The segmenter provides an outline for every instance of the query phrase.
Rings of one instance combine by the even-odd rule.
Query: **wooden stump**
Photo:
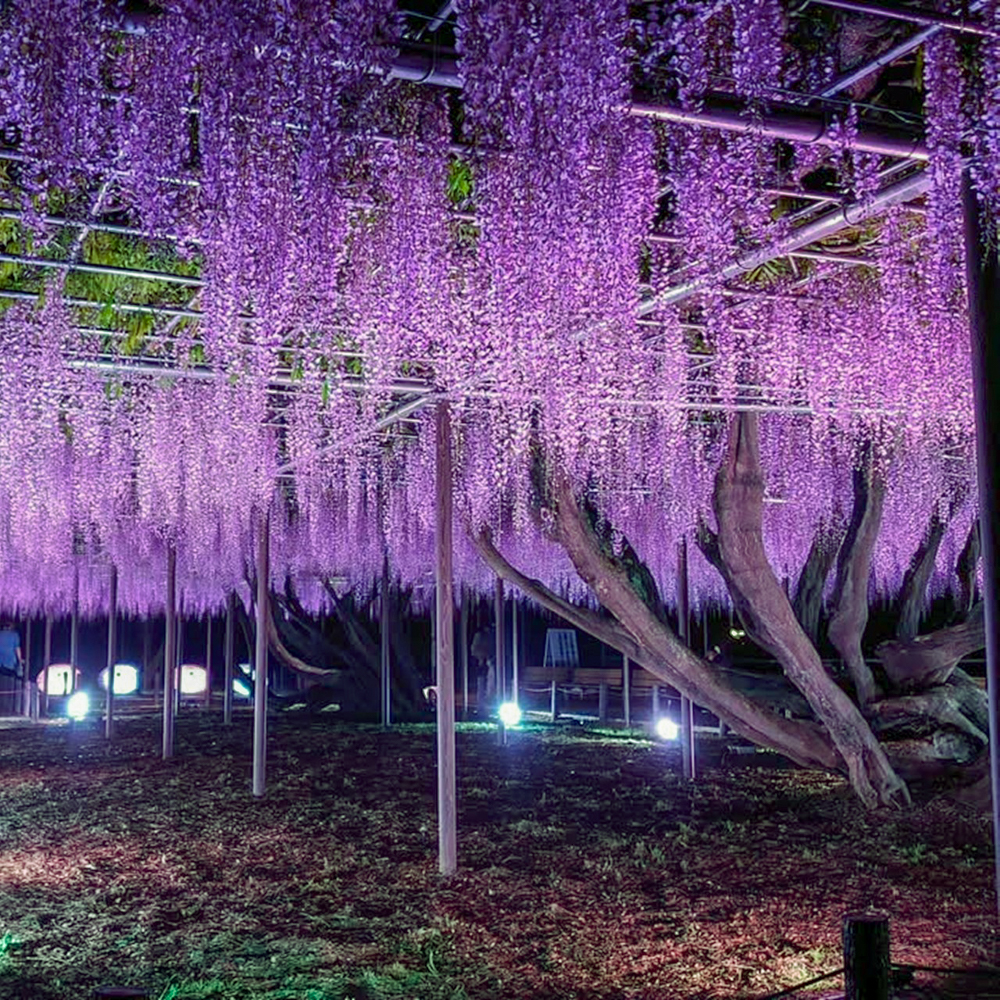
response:
[[[843,931],[843,948],[845,972],[845,1000],[888,1000],[890,977],[889,922],[887,916],[880,914],[848,914],[844,916]]]

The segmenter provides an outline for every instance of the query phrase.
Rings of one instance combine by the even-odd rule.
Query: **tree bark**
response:
[[[817,531],[798,581],[792,605],[795,616],[804,631],[814,645],[818,642],[823,595],[827,578],[834,564],[844,533],[841,526],[822,524]]]
[[[883,479],[873,471],[873,461],[870,452],[864,456],[863,466],[854,472],[854,503],[851,520],[838,557],[838,574],[834,597],[835,610],[828,629],[829,638],[844,662],[852,679],[859,703],[864,707],[876,697],[877,689],[870,669],[865,662],[861,643],[868,616],[868,587],[873,551],[881,523],[885,489]]]
[[[935,511],[931,517],[923,538],[912,558],[904,578],[898,600],[898,613],[896,629],[896,638],[903,641],[915,638],[919,631],[920,619],[924,611],[927,587],[947,525],[946,521]]]
[[[950,626],[905,641],[889,640],[876,647],[876,653],[893,688],[901,692],[913,692],[944,683],[963,657],[985,647],[985,631],[983,607],[979,602],[965,621],[958,625]]]
[[[980,528],[979,519],[975,518],[971,526],[966,541],[958,558],[955,570],[959,580],[960,592],[958,603],[958,614],[960,619],[970,615],[977,601],[977,585],[976,574],[981,551]]]
[[[580,575],[615,619],[607,619],[589,609],[569,603],[539,582],[520,573],[497,551],[486,528],[473,539],[488,566],[542,605],[620,652],[725,721],[732,729],[752,742],[777,750],[803,766],[834,770],[840,762],[826,734],[812,723],[786,719],[757,704],[725,683],[714,667],[680,643],[673,631],[650,608],[633,586],[628,571],[615,563],[605,550],[576,501],[569,482],[558,473],[553,492],[557,521],[557,538],[565,548]]]
[[[884,751],[858,709],[827,673],[816,650],[796,620],[789,602],[765,555],[762,530],[764,482],[759,453],[759,427],[756,413],[740,412],[731,423],[726,456],[716,478],[713,502],[718,528],[716,542],[723,575],[746,630],[755,642],[774,656],[790,679],[803,693],[839,750],[856,793],[868,807],[910,799],[905,785],[893,771]],[[875,542],[867,531],[863,542],[869,547]],[[856,573],[846,575],[856,586]],[[849,560],[856,571],[857,560]]]
[[[319,667],[305,661],[288,650],[282,641],[277,629],[273,612],[273,602],[269,596],[265,610],[267,638],[270,649],[280,661],[293,670],[309,675],[328,676],[341,672],[335,668],[325,668]]]

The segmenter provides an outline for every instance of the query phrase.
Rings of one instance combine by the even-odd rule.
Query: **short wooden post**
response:
[[[601,682],[599,686],[598,720],[603,723],[607,721],[608,713],[609,687],[607,683]]]
[[[391,726],[391,666],[390,617],[391,613],[390,582],[388,554],[386,552],[383,559],[380,600],[380,717],[382,728]]]
[[[235,594],[230,593],[227,599],[224,640],[224,684],[223,703],[224,725],[232,724],[233,705],[234,660],[235,646]]]
[[[554,723],[558,720],[558,686],[557,681],[553,678],[551,682],[551,703],[550,710],[551,722]]]
[[[163,712],[162,757],[166,760],[174,756],[174,692],[176,675],[175,666],[175,652],[176,630],[175,621],[176,599],[176,552],[172,543],[167,550],[167,572],[165,614],[165,631],[163,677]]]
[[[631,727],[631,666],[629,658],[626,655],[623,659],[623,701],[624,723],[627,728]]]
[[[267,515],[262,513],[260,517],[256,570],[257,577],[255,654],[254,659],[254,715],[252,792],[255,797],[261,797],[265,794],[266,776],[267,695],[268,679],[268,658],[267,621],[269,594],[269,521]]]
[[[117,659],[117,602],[118,580],[116,567],[112,565],[110,573],[108,613],[107,656],[107,679],[105,721],[105,737],[110,740],[113,736],[114,716],[114,701],[115,693],[114,689],[115,671]]]
[[[890,966],[889,920],[887,916],[874,914],[848,914],[844,916],[843,931],[843,947],[845,974],[845,1000],[889,1000]]]
[[[453,570],[452,538],[453,498],[450,412],[447,403],[441,401],[436,408],[436,511],[435,534],[436,576],[437,742],[439,868],[443,875],[452,875],[457,869],[457,824],[455,716]]]

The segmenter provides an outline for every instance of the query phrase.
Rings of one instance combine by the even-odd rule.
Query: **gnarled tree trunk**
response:
[[[792,603],[794,613],[803,630],[815,646],[819,639],[819,627],[826,581],[833,566],[844,535],[843,529],[836,525],[822,524],[817,531],[799,578]]]
[[[758,415],[740,411],[731,423],[726,457],[717,475],[713,500],[718,530],[716,539],[718,563],[748,634],[763,648],[771,653],[810,703],[818,719],[824,724],[845,763],[854,791],[869,807],[908,798],[906,786],[893,770],[879,742],[859,710],[826,672],[818,653],[797,622],[787,598],[765,555],[762,528],[764,478],[760,462]]]
[[[828,628],[829,638],[844,662],[853,682],[859,703],[864,706],[874,699],[878,692],[870,669],[865,661],[861,643],[868,616],[868,586],[873,551],[881,523],[885,489],[883,480],[874,470],[874,462],[869,448],[864,457],[861,468],[854,470],[854,503],[851,520],[838,557],[838,572],[834,598],[835,609]]]
[[[935,511],[931,517],[922,541],[912,559],[905,575],[899,597],[896,633],[897,639],[904,641],[912,639],[917,635],[926,600],[927,587],[948,522]]]
[[[979,602],[965,621],[958,625],[950,626],[905,641],[891,640],[881,643],[876,649],[876,653],[893,688],[904,693],[922,690],[931,686],[944,683],[962,658],[985,647],[985,631],[983,607]]]

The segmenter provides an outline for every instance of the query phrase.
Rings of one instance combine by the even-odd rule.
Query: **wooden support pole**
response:
[[[32,633],[33,619],[29,617],[26,621],[25,634],[25,645],[22,668],[22,715],[27,718],[31,718],[32,710],[32,671],[31,667],[32,659]]]
[[[1000,500],[997,495],[1000,484],[1000,436],[997,432],[996,416],[1000,408],[1000,389],[995,374],[1000,363],[1000,256],[989,231],[982,226],[979,205],[968,168],[963,178],[965,239],[976,438],[979,514],[985,620],[987,692],[989,705],[990,751],[996,906],[1000,914],[1000,610],[997,605],[1000,594]]]
[[[654,731],[660,716],[660,689],[659,685],[654,683],[651,693],[652,699],[652,706],[651,710],[652,714],[651,725]]]
[[[112,566],[110,573],[108,614],[107,657],[107,679],[105,721],[105,737],[109,740],[113,738],[114,716],[114,690],[115,670],[117,659],[117,603],[118,579],[116,566]]]
[[[78,669],[79,647],[79,605],[78,598],[75,593],[70,625],[70,646],[69,657],[71,669],[67,694],[72,693],[76,684],[76,673]]]
[[[233,703],[234,659],[235,635],[234,631],[235,621],[235,594],[230,593],[227,599],[224,640],[224,666],[223,721],[224,725],[232,724]]]
[[[467,721],[469,714],[469,598],[468,589],[464,584],[461,588],[459,636],[461,656],[462,690],[463,694],[462,701],[462,719]]]
[[[163,678],[163,712],[162,757],[166,760],[174,757],[174,692],[176,675],[175,668],[175,649],[176,631],[175,622],[176,600],[176,552],[172,543],[167,550],[167,571],[165,613],[165,632]]]
[[[153,670],[150,681],[150,664],[152,653],[152,623],[147,616],[143,622],[143,648],[142,661],[143,691],[151,690],[154,696],[154,707],[159,708],[161,674]]]
[[[184,648],[184,618],[183,611],[179,610],[176,619],[175,672],[176,679],[175,684],[175,712],[179,711],[181,702],[181,687],[182,677],[181,668],[184,662],[185,653]]]
[[[46,615],[44,632],[42,686],[40,701],[40,714],[47,717],[48,709],[49,667],[51,663],[52,653],[52,636],[53,624],[51,615]]]
[[[679,636],[682,643],[690,646],[690,613],[687,548],[686,538],[682,538],[678,546],[677,597]],[[696,767],[692,701],[682,694],[680,702],[680,731],[682,747],[682,767],[684,780],[694,780],[696,776]]]
[[[519,704],[519,633],[518,610],[516,599],[511,601],[512,615],[512,700],[515,704]]]
[[[628,656],[623,656],[623,703],[624,723],[627,728],[631,727],[631,665]]]
[[[843,945],[845,988],[845,1000],[888,1000],[890,980],[890,957],[889,922],[887,916],[868,914],[849,914],[844,917],[843,930]]]
[[[391,607],[389,566],[388,553],[384,553],[380,593],[380,720],[383,728],[391,727],[391,640],[390,623]]]
[[[211,704],[212,680],[213,666],[212,659],[213,619],[210,612],[207,617],[206,628],[206,654],[205,658],[206,680],[206,684],[204,700],[206,708],[210,708]]]
[[[496,693],[500,702],[504,701],[506,696],[505,641],[504,586],[502,578],[497,577],[495,584],[494,606],[495,620],[495,653]]]
[[[557,682],[554,678],[551,682],[550,697],[550,722],[555,723],[558,719],[558,686]]]
[[[269,596],[269,521],[267,515],[261,515],[259,529],[256,568],[257,583],[256,600],[256,626],[254,668],[255,672],[254,695],[253,760],[252,792],[255,797],[261,797],[265,794],[266,778],[267,694],[268,678],[267,637],[267,615]]]
[[[436,507],[435,544],[436,558],[437,716],[439,867],[443,875],[452,875],[457,869],[457,847],[455,725],[452,522],[453,516],[451,434],[450,414],[447,403],[440,402],[436,414]]]

